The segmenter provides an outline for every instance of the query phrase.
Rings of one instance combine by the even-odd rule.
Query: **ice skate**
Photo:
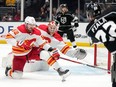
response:
[[[8,71],[12,68],[10,67],[6,67],[5,71],[5,75],[8,76]]]
[[[60,68],[59,67],[57,71],[58,73],[61,77],[62,78],[62,82],[66,81],[66,79],[70,74],[69,70],[68,69],[64,70]]]

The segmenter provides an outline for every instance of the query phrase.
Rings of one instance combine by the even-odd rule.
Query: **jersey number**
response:
[[[107,31],[108,33],[111,37],[116,37],[116,24],[112,21],[110,21],[106,23],[101,26],[105,29],[106,33]],[[106,34],[102,29],[98,31],[97,32],[95,36],[97,39],[101,39],[103,41],[101,42],[106,42],[107,41],[106,36]]]

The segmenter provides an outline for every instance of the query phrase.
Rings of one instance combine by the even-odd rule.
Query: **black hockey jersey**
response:
[[[68,12],[67,12],[64,14],[60,12],[58,13],[57,14],[55,18],[56,22],[59,23],[59,30],[66,31],[64,30],[69,30],[72,26],[71,24],[73,21],[76,26],[74,27],[78,27],[78,18],[74,15]]]
[[[97,42],[102,42],[105,46],[111,53],[115,53],[116,51],[116,7],[113,7],[111,8],[106,11],[105,11],[98,17],[94,20],[89,23],[86,29],[86,32],[89,37],[91,37],[91,38],[95,44]]]

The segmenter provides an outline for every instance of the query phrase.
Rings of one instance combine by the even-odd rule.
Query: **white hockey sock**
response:
[[[59,66],[58,62],[56,62],[52,65],[53,69],[57,70],[57,69],[61,67]]]
[[[72,42],[72,46],[76,46],[76,42],[74,42],[76,41]]]

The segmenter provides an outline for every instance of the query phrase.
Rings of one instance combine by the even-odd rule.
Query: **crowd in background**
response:
[[[36,20],[39,21],[49,21],[49,15],[50,9],[49,4],[49,0],[25,0],[24,3],[24,17],[28,16],[29,15],[35,17]],[[21,20],[20,15],[20,6],[21,2],[20,1],[22,0],[0,0],[0,21],[19,21]],[[69,11],[70,11],[75,15],[78,17],[79,17],[79,21],[82,22],[86,22],[88,21],[86,15],[86,5],[92,0],[80,0],[80,10],[78,7],[78,0],[73,0],[73,3],[72,0],[59,0],[60,4],[64,3],[68,5],[68,7]],[[115,0],[96,0],[100,5],[102,9],[103,10],[107,8],[105,7],[109,7],[111,5],[115,5],[116,0],[115,2]],[[53,2],[52,17],[53,20],[58,10],[58,0],[52,0]],[[13,1],[12,3],[10,2]]]

